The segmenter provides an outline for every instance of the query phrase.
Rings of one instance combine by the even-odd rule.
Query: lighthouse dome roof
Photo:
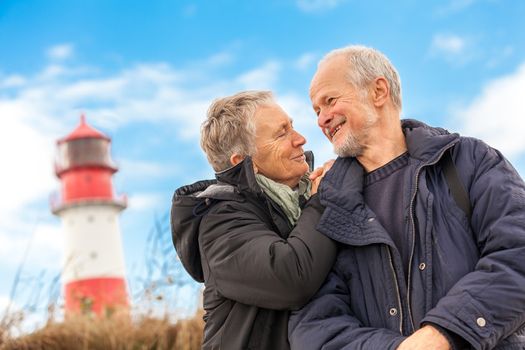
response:
[[[65,137],[58,140],[57,143],[59,144],[70,141],[78,139],[88,138],[103,139],[110,141],[110,138],[103,133],[98,130],[87,124],[84,113],[80,118],[80,123],[75,130],[73,130],[70,134]]]

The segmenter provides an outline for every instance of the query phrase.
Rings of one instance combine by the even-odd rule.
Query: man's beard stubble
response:
[[[354,133],[350,130],[348,134],[342,145],[338,147],[334,144],[334,152],[340,157],[357,157],[362,155],[365,148],[362,141],[369,137],[369,132],[373,125],[377,120],[377,116],[373,112],[370,106],[367,106],[366,111],[366,119],[365,124],[362,128],[358,133]]]
[[[355,157],[360,156],[363,152],[364,147],[361,144],[359,139],[353,133],[349,133],[343,144],[338,147],[334,145],[334,152],[340,157]]]

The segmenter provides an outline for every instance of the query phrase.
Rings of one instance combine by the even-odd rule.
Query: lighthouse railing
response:
[[[122,210],[126,208],[128,204],[128,199],[126,194],[115,194],[110,198],[96,198],[91,197],[87,198],[78,198],[73,200],[69,200],[65,201],[59,191],[56,191],[51,193],[49,200],[50,207],[52,212],[56,214],[63,210],[71,207],[75,207],[83,205],[111,205],[116,207]]]

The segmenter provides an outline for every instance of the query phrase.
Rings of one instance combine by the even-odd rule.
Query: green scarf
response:
[[[257,182],[267,196],[278,205],[282,209],[292,226],[294,227],[301,213],[301,209],[299,205],[299,200],[300,196],[304,196],[305,199],[309,199],[311,194],[311,181],[308,176],[308,173],[301,178],[297,187],[293,189],[286,185],[274,181],[260,174],[255,174]]]

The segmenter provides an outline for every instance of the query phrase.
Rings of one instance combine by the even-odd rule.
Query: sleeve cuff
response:
[[[461,350],[470,349],[470,344],[464,339],[460,336],[455,333],[448,330],[436,324],[429,322],[427,322],[422,325],[429,325],[433,327],[441,333],[448,341],[450,345],[452,350]]]

